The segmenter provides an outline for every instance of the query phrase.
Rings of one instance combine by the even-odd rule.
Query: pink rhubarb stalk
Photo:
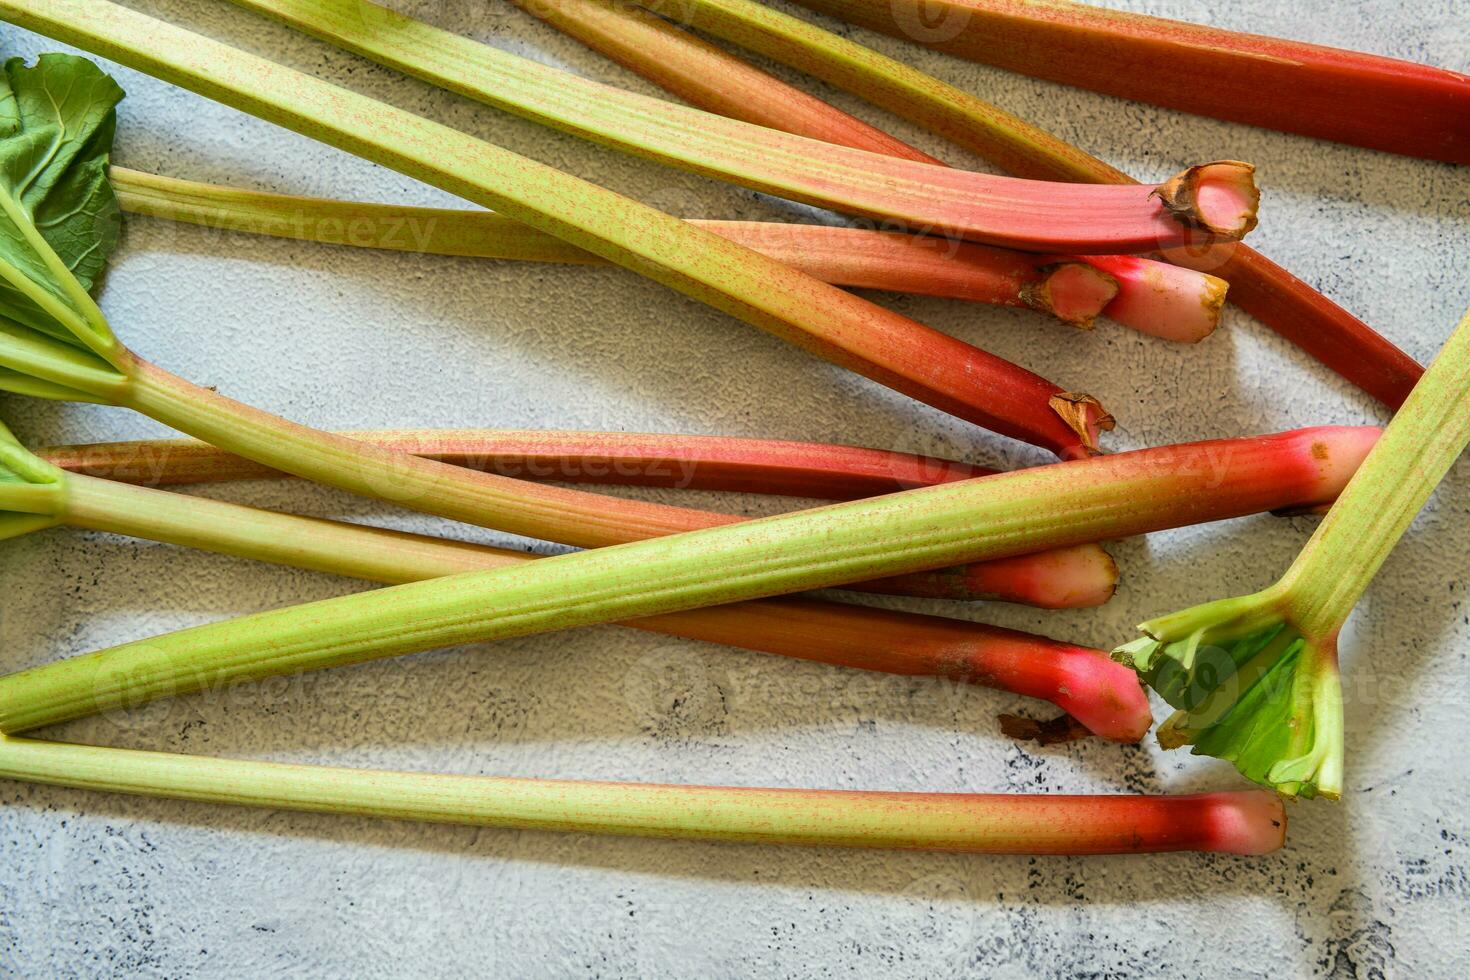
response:
[[[1120,283],[1135,291],[1141,283],[1147,303],[1162,295],[1161,278],[1134,267],[1139,264],[1196,276],[1165,264],[1114,256],[1049,257],[958,240],[888,231],[768,222],[694,220],[690,222],[829,283],[1035,309],[1086,329],[1103,310],[1117,308]],[[125,211],[218,229],[360,247],[450,255],[561,263],[601,263],[605,259],[494,212],[407,207],[274,194],[171,178],[113,167],[109,174]]]
[[[966,479],[992,472],[954,461],[846,447],[709,437],[633,435],[614,433],[496,432],[471,430],[347,433],[351,437],[391,449],[511,476],[572,482],[601,482],[763,492],[847,499]],[[1101,604],[1112,596],[1117,571],[1107,554],[1094,544],[1083,545],[882,580],[859,587],[892,593],[960,599],[995,598],[1047,608],[1071,608]],[[42,449],[42,457],[66,469],[150,486],[271,476],[274,471],[196,441],[165,441]],[[1351,457],[1363,448],[1375,429],[1302,429],[1304,439],[1271,456],[1276,469],[1258,478],[1278,485],[1287,496],[1268,509],[1309,510],[1332,498],[1322,496],[1340,470],[1320,470],[1324,484],[1302,483],[1305,446],[1327,458]]]
[[[1400,154],[1462,164],[1470,162],[1470,76],[1422,64],[1280,38],[1233,31],[1060,0],[1038,3],[1015,0],[798,0],[807,7],[941,51],[1035,77],[1203,115]],[[1318,7],[1316,16],[1331,16]]]
[[[1280,799],[1260,791],[1170,797],[952,794],[749,788],[533,779],[383,771],[215,758],[0,736],[0,777],[82,789],[236,805],[489,827],[735,842],[1017,854],[1112,854],[1194,850],[1254,855],[1272,852],[1284,844],[1286,818]]]
[[[622,543],[614,538],[589,538],[588,533],[610,533],[606,520],[627,519],[640,535],[658,525],[664,534],[740,521],[736,516],[535,486],[524,479],[766,492],[832,499],[849,499],[993,473],[954,461],[847,447],[707,437],[469,430],[458,432],[343,433],[332,437],[393,454],[406,454],[487,474],[484,480],[513,494],[512,513],[537,523],[550,540],[577,539],[567,543]],[[955,568],[920,572],[850,586],[853,590],[958,600],[996,600],[1056,609],[1098,606],[1113,597],[1118,577],[1116,565],[1101,545],[1090,543]],[[155,486],[284,475],[279,470],[190,439],[61,448],[37,454],[54,465],[83,474]],[[564,509],[570,502],[583,514],[595,509],[604,514],[601,532],[588,532]],[[436,512],[446,501],[417,502],[395,497],[397,502]],[[560,511],[571,523],[556,519]]]
[[[503,477],[422,458],[302,426],[194,385],[135,357],[117,402],[199,439],[295,475],[454,520],[587,548],[599,548],[654,537],[743,522],[739,516],[615,497]],[[1106,554],[1067,550],[1058,555],[1019,556],[994,569],[953,569],[854,585],[867,590],[959,598],[995,598],[1052,605],[1096,604],[1111,596],[1115,572]],[[1000,589],[995,592],[961,594],[971,584]],[[1046,580],[1059,569],[1063,574],[1053,588]]]
[[[983,100],[866,47],[752,0],[682,0],[668,12],[682,22],[815,76],[951,140],[1016,175],[1037,179],[1117,184],[1134,183],[1132,178],[1072,145]],[[1170,262],[1215,274],[1230,283],[1230,300],[1335,372],[1392,408],[1404,401],[1423,368],[1369,326],[1260,253],[1238,242],[1226,248],[1170,251]],[[645,5],[661,10],[658,1]]]
[[[1059,262],[1082,260],[1118,285],[1116,296],[1103,307],[1103,315],[1117,322],[1164,339],[1185,343],[1195,343],[1210,335],[1218,325],[1229,287],[1225,280],[1176,265],[1143,257],[1090,255],[1081,257],[1065,256],[1056,257]]]

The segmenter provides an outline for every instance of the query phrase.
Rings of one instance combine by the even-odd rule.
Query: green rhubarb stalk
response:
[[[262,13],[331,43],[447,89],[607,145],[794,200],[997,245],[1037,251],[1123,252],[1238,238],[1254,228],[1257,198],[1249,164],[1223,162],[1197,167],[1155,188],[1058,184],[972,173],[815,141],[586,80],[441,29],[364,0],[233,0],[237,5]]]
[[[869,48],[752,0],[681,0],[672,6],[660,0],[640,0],[642,6],[665,11],[675,20],[815,76],[971,150],[1010,173],[1035,179],[1115,184],[1134,183],[1132,178],[1084,151],[998,107]],[[1392,408],[1402,402],[1423,370],[1415,361],[1360,320],[1262,254],[1240,243],[1223,248],[1170,250],[1171,262],[1212,273],[1230,282],[1230,300],[1350,382]]]
[[[459,132],[103,0],[0,0],[0,17],[98,53],[387,166],[509,216],[647,276],[832,361],[947,412],[1069,457],[1088,454],[1111,419],[1092,398],[1066,391],[1025,370],[688,223],[581,180]],[[1180,186],[1186,197],[1198,186]]]
[[[1286,818],[1280,800],[1258,791],[1168,797],[952,794],[749,788],[534,779],[397,772],[213,758],[0,736],[0,777],[75,788],[204,802],[477,826],[737,842],[1019,854],[1101,854],[1193,850],[1245,854],[1267,854],[1284,844]]]
[[[854,668],[909,675],[927,675],[989,686],[1051,701],[1080,722],[1084,730],[1118,741],[1138,741],[1152,724],[1147,700],[1132,673],[1097,651],[1020,632],[961,621],[799,598],[775,599],[673,613],[628,624],[650,631]],[[399,584],[530,562],[535,555],[363,526],[277,513],[218,501],[127,485],[64,470],[30,454],[0,424],[0,539],[63,524],[387,584]],[[1324,441],[1352,453],[1362,440],[1352,431],[1321,433]]]
[[[1177,711],[1158,733],[1166,746],[1192,745],[1194,753],[1229,759],[1249,778],[1289,795],[1339,797],[1344,784],[1343,709],[1338,659],[1338,634],[1379,568],[1470,440],[1470,314],[1466,315],[1291,567],[1277,584],[1251,595],[1212,602],[1141,624],[1145,637],[1118,649],[1115,656],[1134,667]]]
[[[444,517],[591,548],[739,520],[733,516],[545,486],[451,466],[300,426],[191,384],[139,358],[118,340],[78,274],[95,277],[116,237],[119,210],[106,176],[106,162],[120,89],[92,63],[72,56],[50,55],[29,69],[16,60],[6,64],[6,86],[16,113],[0,143],[0,389],[43,397],[98,402],[131,408],[175,428],[279,470]],[[1061,576],[1045,603],[1097,602],[1111,595],[1115,573],[1108,558],[1095,548],[1091,555],[1039,556],[1002,569],[964,570],[902,582],[874,584],[871,589],[955,597],[971,584],[1020,581],[1016,597],[1044,595],[1051,575]],[[1085,589],[1067,575],[1075,571],[1094,578]]]
[[[1306,432],[1165,447],[1005,473],[715,528],[538,560],[520,567],[469,573],[258,614],[111,648],[0,678],[0,731],[17,732],[101,711],[247,680],[343,665],[440,647],[627,620],[1059,547],[1283,506],[1309,506],[1330,500],[1374,435],[1371,430],[1344,430],[1338,449],[1320,432]]]
[[[1122,257],[1051,257],[961,241],[891,231],[767,222],[693,220],[696,224],[829,283],[1036,309],[1085,330],[1117,297],[1120,284],[1137,278],[1108,270],[1122,260],[1171,269],[1175,267]],[[109,174],[124,211],[225,230],[358,247],[485,258],[564,263],[602,263],[604,259],[494,212],[408,207],[275,194],[171,178],[113,167]]]

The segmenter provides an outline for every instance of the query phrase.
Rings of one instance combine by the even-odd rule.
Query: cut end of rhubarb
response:
[[[1243,855],[1261,855],[1273,852],[1284,845],[1287,822],[1284,804],[1279,795],[1259,790],[1207,794],[1201,799],[1208,804],[1206,815],[1215,844],[1212,850]]]
[[[1218,326],[1230,285],[1223,279],[1169,263],[1135,256],[1098,256],[1082,259],[1112,276],[1119,284],[1118,296],[1102,311],[1109,319],[1140,332],[1174,342],[1196,343],[1211,335]]]
[[[1096,319],[1118,294],[1120,284],[1105,272],[1081,261],[1066,261],[1043,268],[1044,278],[1023,287],[1021,294],[1023,301],[1031,308],[1054,315],[1065,323],[1083,330],[1092,330]]]
[[[1115,595],[1119,576],[1117,565],[1107,551],[1096,543],[1054,549],[1046,552],[966,565],[963,589],[951,595],[955,598],[978,599],[998,599],[1048,609],[1088,608],[1103,605]]]
[[[1256,227],[1259,202],[1259,190],[1254,179],[1254,166],[1240,161],[1219,161],[1192,167],[1162,184],[1156,192],[1167,210],[1185,224],[1223,238],[1239,239]]]
[[[1080,444],[1071,455],[1078,458],[1099,454],[1098,439],[1101,432],[1113,430],[1116,423],[1114,417],[1106,411],[1095,397],[1081,392],[1058,392],[1049,399],[1050,408],[1078,435]]]

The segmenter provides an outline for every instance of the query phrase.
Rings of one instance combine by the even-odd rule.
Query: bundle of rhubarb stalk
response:
[[[96,62],[62,52],[6,62],[0,94],[0,390],[21,397],[128,407],[179,432],[176,440],[28,449],[0,423],[0,540],[66,525],[376,582],[385,587],[149,637],[0,676],[0,775],[11,779],[183,799],[480,825],[744,841],[1025,853],[1275,850],[1286,834],[1282,797],[1338,797],[1346,779],[1336,636],[1387,555],[1470,438],[1470,317],[1426,370],[1334,302],[1239,241],[1255,227],[1258,194],[1251,164],[1211,159],[1145,184],[993,105],[822,27],[750,0],[515,0],[528,11],[668,91],[669,101],[586,80],[363,0],[233,0],[343,51],[608,148],[868,222],[860,226],[679,218],[478,138],[107,0],[0,0],[0,18],[404,173],[479,207],[450,211],[289,196],[110,166],[121,88]],[[532,263],[615,263],[943,412],[1056,455],[1058,462],[1000,473],[971,462],[876,449],[731,437],[479,429],[321,432],[171,374],[123,344],[95,297],[126,215],[340,245]],[[1231,761],[1255,787],[1186,796],[985,795],[586,782],[356,770],[141,751],[32,737],[34,729],[208,689],[444,647],[609,623],[850,668],[986,685],[1055,704],[1055,720],[1004,722],[1007,735],[1046,742],[1091,737],[1135,744],[1152,728],[1149,690],[1171,708],[1159,742]],[[952,55],[1198,113],[1457,164],[1470,163],[1470,78],[1420,65],[1068,4],[941,0],[962,30],[918,34]],[[1031,309],[1083,330],[1105,318],[1169,344],[1204,341],[1229,299],[1393,411],[1386,429],[1332,425],[1108,454],[1102,442],[1114,419],[1099,401],[843,289],[859,287]],[[1111,653],[1033,634],[862,603],[857,593],[1003,601],[1059,610],[1107,603],[1119,574],[1103,542],[1266,511],[1327,515],[1275,587],[1151,619]],[[174,487],[294,476],[438,517],[578,548],[552,557],[232,504]],[[780,62],[976,153],[1014,177],[959,170],[755,67],[746,54]],[[789,495],[831,503],[753,520],[567,485],[574,482]],[[900,36],[929,0],[873,4],[806,0],[806,6]],[[1264,87],[1293,90],[1293,99],[1258,99]]]

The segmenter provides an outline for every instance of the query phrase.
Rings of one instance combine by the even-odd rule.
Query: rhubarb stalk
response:
[[[1086,152],[971,94],[866,47],[752,0],[682,0],[669,14],[694,27],[817,77],[967,148],[1018,177],[1111,184],[1134,183],[1133,179]],[[1239,243],[1224,248],[1171,250],[1167,257],[1176,264],[1213,273],[1230,283],[1230,300],[1335,372],[1393,409],[1400,405],[1423,369],[1384,337],[1261,253]],[[659,10],[660,4],[652,0],[645,5]]]
[[[690,222],[829,283],[1035,309],[1084,329],[1105,309],[1124,306],[1116,300],[1121,282],[1140,295],[1124,303],[1154,304],[1163,293],[1135,271],[1134,263],[1172,272],[1176,267],[1126,256],[1049,257],[963,241],[891,231],[767,222],[694,220]],[[407,207],[283,195],[175,179],[113,167],[109,174],[125,211],[219,229],[349,246],[449,255],[559,263],[602,263],[601,257],[494,212]]]
[[[1152,724],[1147,701],[1133,674],[1097,651],[1020,632],[966,622],[795,597],[666,614],[628,624],[650,631],[831,664],[898,674],[935,676],[993,687],[1051,701],[1078,720],[1087,731],[1118,741],[1138,741]],[[0,424],[0,540],[62,524],[387,584],[400,584],[529,562],[535,557],[520,552],[286,514],[128,485],[62,470],[30,454]]]
[[[1164,447],[1004,473],[704,530],[538,560],[519,567],[454,575],[215,623],[26,670],[0,679],[0,731],[17,732],[109,709],[250,679],[349,664],[441,647],[638,618],[1053,548],[1285,506],[1306,506],[1331,500],[1375,435],[1371,430],[1335,430],[1343,441],[1336,449],[1319,429],[1272,436]]]
[[[733,516],[621,499],[499,477],[396,452],[300,426],[189,383],[139,358],[120,343],[77,273],[97,275],[116,236],[117,206],[105,172],[119,88],[94,65],[80,58],[48,54],[29,69],[14,61],[5,66],[19,127],[0,143],[0,154],[13,158],[15,181],[0,190],[0,389],[49,398],[91,401],[128,407],[211,443],[282,471],[449,518],[587,548],[740,520]],[[952,597],[973,583],[1020,579],[1022,594],[1035,596],[1050,576],[1078,569],[1079,552],[1043,557],[1026,572],[1014,564],[973,573],[961,570],[871,588]],[[1070,579],[1055,593],[1057,602],[1102,601],[1111,594],[1114,572],[1108,559],[1098,551],[1088,567],[1107,581],[1079,594]],[[34,149],[51,141],[64,148],[33,161]],[[1074,419],[1080,426],[1086,418],[1083,407]],[[55,106],[67,107],[59,120]]]
[[[1155,187],[1106,188],[1028,181],[967,172],[811,140],[593,82],[440,29],[365,0],[231,0],[338,46],[455,92],[596,141],[698,173],[714,175],[785,198],[981,242],[1035,251],[1123,252],[1236,239],[1254,228],[1257,198],[1250,165],[1224,161],[1196,167]]]
[[[1246,777],[1290,795],[1339,798],[1344,783],[1343,710],[1337,649],[1339,633],[1376,572],[1470,440],[1470,316],[1468,312],[1293,564],[1276,584],[1255,594],[1208,603],[1141,624],[1145,637],[1118,649],[1115,656],[1132,666],[1177,710],[1158,734],[1167,747],[1192,744],[1194,753],[1230,759]]]
[[[1066,391],[1025,370],[681,220],[459,132],[103,0],[0,0],[0,15],[17,24],[94,51],[410,175],[578,245],[940,409],[1071,458],[1094,450],[1098,431],[1111,421],[1095,400]],[[1155,202],[1156,219],[1166,225],[1184,227]]]
[[[1470,76],[1430,66],[1363,53],[1057,0],[1039,4],[1010,0],[895,0],[880,4],[862,0],[798,0],[807,7],[944,52],[1036,77],[1193,113],[1390,152],[1460,164],[1470,164]]]
[[[1286,817],[1280,801],[1261,791],[1167,797],[949,794],[695,786],[447,775],[236,760],[0,736],[0,777],[82,789],[205,802],[477,826],[735,842],[1019,854],[1104,854],[1194,850],[1256,855],[1272,852],[1284,843]]]
[[[782,495],[832,500],[849,500],[992,474],[995,470],[952,459],[851,446],[735,437],[580,431],[458,429],[355,431],[338,433],[360,442],[517,479]],[[196,440],[164,439],[52,447],[35,451],[37,456],[56,466],[80,474],[151,487],[276,478],[288,475]]]

